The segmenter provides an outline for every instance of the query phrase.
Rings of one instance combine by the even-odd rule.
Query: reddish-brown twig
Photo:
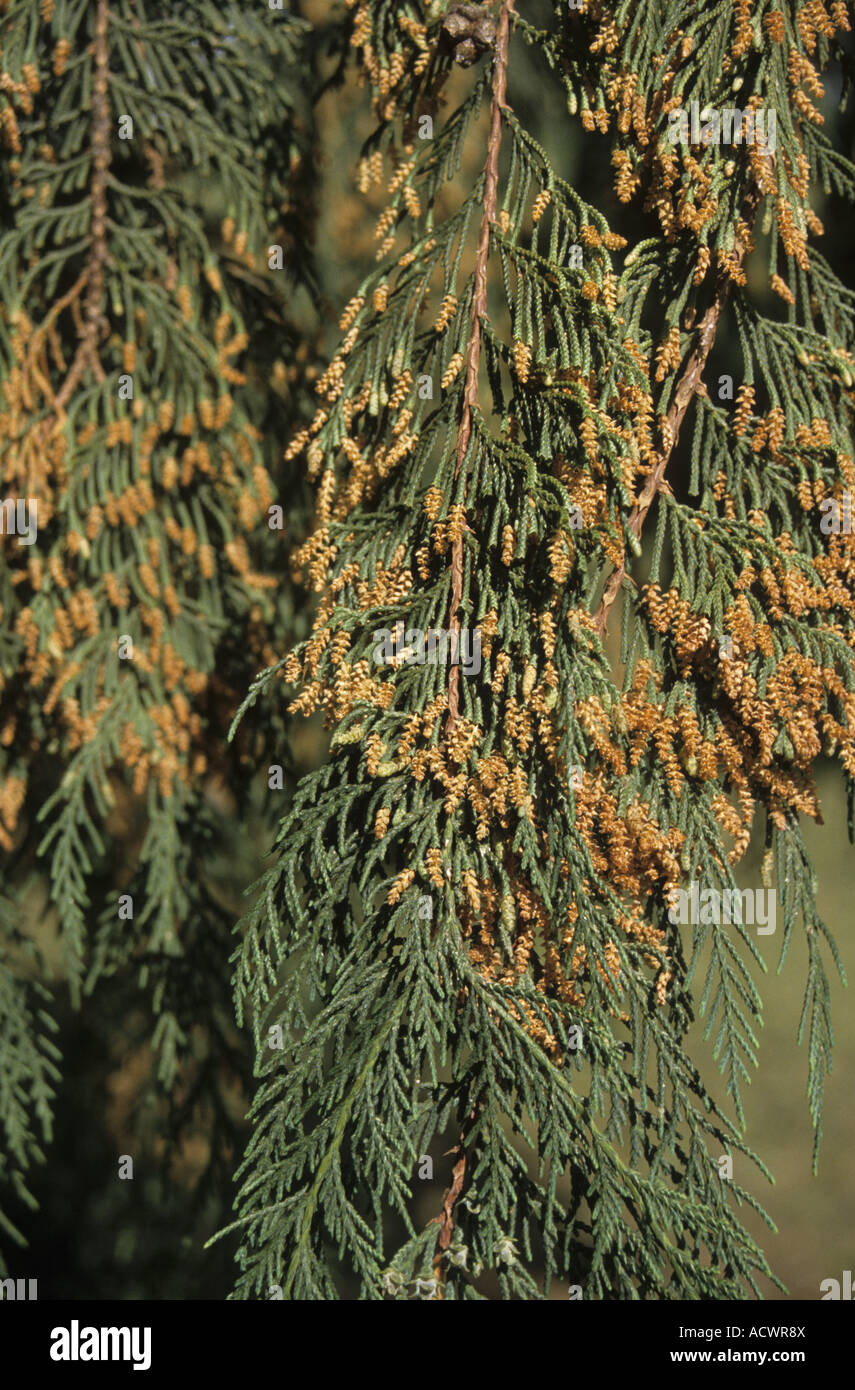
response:
[[[495,219],[498,191],[498,164],[502,133],[502,111],[505,105],[510,25],[511,0],[502,0],[497,26],[492,88],[491,121],[484,175],[484,199],[478,246],[475,259],[471,333],[467,351],[467,369],[462,413],[458,434],[455,480],[459,475],[471,438],[472,412],[477,406],[482,336],[482,317],[487,313],[487,272],[490,248],[490,228]],[[451,563],[452,591],[449,626],[451,635],[450,649],[456,653],[461,621],[459,613],[463,589],[463,538],[461,533],[453,542]],[[452,729],[459,713],[459,667],[454,663],[449,672],[447,733]]]
[[[103,310],[105,268],[108,258],[106,222],[108,208],[107,191],[110,151],[109,52],[108,36],[109,14],[109,0],[98,0],[95,19],[94,72],[92,95],[92,174],[90,190],[92,213],[90,232],[91,241],[87,270],[87,290],[84,311],[83,335],[68,374],[54,402],[57,413],[61,414],[82,377],[88,362],[99,380],[104,380],[105,374],[97,353],[99,327]]]
[[[730,291],[732,276],[726,267],[719,271],[714,299],[701,320],[695,345],[678,385],[668,413],[663,433],[667,443],[655,467],[647,478],[629,517],[629,528],[639,540],[648,513],[657,493],[669,489],[665,473],[678,441],[680,430],[688,407],[696,393],[704,391],[702,375],[715,338],[720,318]],[[595,629],[602,638],[610,610],[619,592],[627,571],[625,560],[610,576],[594,618]],[[760,193],[758,188],[749,199],[745,214],[746,236],[737,238],[731,258],[730,271],[740,267],[750,245],[750,230],[758,205]]]

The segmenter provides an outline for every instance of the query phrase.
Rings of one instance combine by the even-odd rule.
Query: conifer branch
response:
[[[88,1011],[104,974],[114,979],[123,1065],[132,1064],[135,1151],[160,1154],[168,1180],[155,1215],[151,1189],[139,1219],[150,1252],[167,1210],[173,1244],[181,1221],[189,1238],[202,1206],[223,1196],[240,1119],[232,1100],[250,1085],[249,1049],[230,1023],[230,910],[222,904],[221,855],[239,852],[231,817],[244,821],[254,769],[241,746],[222,746],[237,691],[275,657],[267,635],[290,622],[292,598],[277,539],[263,522],[282,484],[276,440],[291,429],[311,387],[298,381],[294,325],[285,314],[283,343],[258,332],[272,306],[285,307],[269,269],[268,244],[281,243],[292,285],[306,282],[312,123],[308,115],[315,62],[306,24],[292,13],[199,0],[146,15],[135,0],[95,0],[84,6],[17,0],[0,12],[0,497],[13,495],[18,528],[25,503],[29,536],[7,530],[8,506],[0,519],[0,1130],[0,1245],[12,1231],[5,1194],[29,1204],[28,1175],[49,1140],[57,1056],[48,1008],[60,985]],[[32,930],[45,892],[63,947],[63,965],[49,971]],[[251,375],[270,380],[272,353],[296,391],[260,398],[245,388]],[[188,1137],[204,1133],[210,1147],[192,1175],[184,1162]],[[284,721],[271,710],[263,736],[281,747]],[[130,126],[119,140],[113,119],[122,112]]]
[[[430,1224],[439,1224],[441,1228],[438,1243],[440,1252],[445,1252],[450,1246],[454,1224],[454,1207],[461,1194],[466,1176],[467,1158],[465,1150],[466,1133],[462,1128],[458,1143],[448,1152],[459,1155],[452,1170],[452,1183],[444,1194],[441,1214],[433,1218]],[[441,1265],[442,1253],[438,1253],[434,1263],[434,1268],[438,1275]],[[470,1121],[474,1119],[477,1109],[477,1104],[472,1107],[469,1116]]]
[[[110,162],[110,110],[108,89],[109,73],[109,0],[98,0],[95,23],[93,92],[92,97],[92,175],[90,196],[92,209],[91,224],[91,246],[88,267],[83,336],[68,375],[54,402],[58,414],[63,411],[89,363],[100,383],[106,379],[106,374],[100,364],[97,353],[98,326],[102,311],[105,271],[108,255],[106,232],[108,171]]]
[[[711,70],[709,20],[689,2],[672,13],[658,61],[646,44],[658,21],[653,0],[626,26],[626,5],[587,48],[566,22],[539,31],[514,17],[536,63],[545,53],[585,131],[610,140],[619,202],[641,196],[662,230],[639,243],[619,280],[610,255],[628,243],[552,164],[534,111],[528,127],[505,102],[511,3],[399,9],[391,0],[361,0],[351,33],[379,122],[360,167],[360,189],[387,184],[376,261],[340,317],[341,345],[320,381],[316,417],[292,444],[318,485],[317,528],[293,559],[319,601],[311,632],[280,665],[300,714],[323,710],[333,734],[328,764],[299,780],[242,936],[235,980],[240,1021],[252,1020],[260,1081],[241,1179],[238,1297],[265,1296],[273,1277],[289,1299],[340,1298],[341,1275],[358,1280],[359,1298],[485,1298],[482,1273],[503,1298],[549,1298],[551,1280],[584,1280],[584,1298],[741,1297],[769,1267],[735,1210],[751,1197],[722,1178],[714,1161],[724,1141],[742,1151],[740,1088],[755,1061],[762,1004],[748,967],[761,956],[743,922],[713,933],[702,916],[686,963],[675,890],[703,875],[713,898],[737,890],[731,866],[746,852],[756,807],[773,823],[784,930],[820,931],[795,823],[816,810],[810,771],[829,728],[855,767],[850,555],[817,535],[815,504],[851,475],[848,385],[855,310],[805,244],[820,226],[806,202],[826,158],[802,122],[781,122],[780,188],[760,148],[731,161],[709,141],[671,139],[672,98],[692,95]],[[661,498],[649,587],[628,613],[620,690],[603,652],[590,646],[626,576],[616,517],[634,549],[696,394],[690,501]],[[721,102],[750,76],[754,102],[777,104],[796,41],[776,20],[761,50],[743,21],[722,26]],[[801,273],[769,282],[795,309],[787,325],[761,315],[743,270],[761,189],[781,231],[769,269],[790,257]],[[440,26],[463,69],[492,53],[449,119],[421,121]],[[689,1049],[694,973],[708,944],[710,964],[697,1004],[737,1109],[733,1124],[712,1103]],[[702,385],[726,310],[737,319],[745,369],[733,413],[713,403]],[[456,636],[469,611],[485,634],[483,667],[441,673],[417,641],[444,620]],[[809,978],[811,1113],[817,1125],[830,1043],[827,982],[819,964]],[[411,1165],[435,1146],[451,1154],[452,1174],[425,1227]],[[596,622],[590,593],[607,560],[615,570]],[[732,660],[711,661],[714,634],[732,636]],[[835,354],[837,374],[791,373]],[[755,419],[754,375],[774,408]],[[527,59],[521,44],[513,72],[522,87]]]
[[[491,227],[495,219],[498,190],[498,164],[502,135],[502,112],[506,107],[506,96],[511,0],[502,0],[496,35],[492,90],[491,121],[484,175],[484,199],[478,246],[475,261],[471,335],[467,351],[467,374],[457,446],[457,454],[454,477],[458,478],[469,445],[473,409],[477,408],[482,336],[482,318],[487,312],[487,272],[490,250]],[[459,612],[463,588],[463,532],[453,542],[451,562],[452,592],[449,626],[451,634],[451,650],[455,651],[461,624]],[[449,674],[447,732],[451,731],[459,713],[459,666],[452,663]]]
[[[462,1151],[462,1137],[461,1142],[453,1151],[461,1153],[452,1171],[452,1183],[444,1197],[442,1215],[439,1219],[441,1227],[439,1242],[440,1249],[445,1252],[450,1244],[453,1227],[453,1211],[455,1203],[462,1190],[465,1177],[466,1165],[466,1154]]]
[[[665,474],[677,445],[684,418],[694,395],[706,393],[702,377],[734,279],[746,255],[751,248],[750,232],[760,199],[760,189],[755,186],[745,211],[746,237],[736,236],[730,267],[719,267],[714,299],[705,313],[698,330],[696,344],[678,384],[668,413],[663,431],[665,446],[655,466],[647,478],[629,517],[629,529],[639,541],[649,510],[659,491],[670,490]],[[594,618],[595,630],[602,639],[609,615],[627,572],[627,565],[625,560],[610,576]]]

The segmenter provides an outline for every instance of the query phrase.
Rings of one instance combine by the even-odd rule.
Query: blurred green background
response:
[[[855,1270],[855,1183],[852,1176],[852,1156],[855,1143],[855,1016],[852,984],[855,978],[855,850],[848,842],[846,802],[839,776],[823,770],[819,777],[825,825],[806,827],[806,838],[818,878],[818,908],[837,943],[850,986],[844,989],[829,961],[835,1043],[833,1070],[826,1087],[822,1143],[816,1177],[812,1176],[813,1135],[806,1098],[807,1048],[796,1043],[807,968],[807,952],[803,936],[796,932],[783,969],[779,975],[780,926],[775,934],[756,937],[767,972],[752,971],[764,1002],[765,1024],[759,1036],[758,1066],[744,1099],[747,1143],[763,1160],[776,1180],[772,1187],[743,1156],[734,1156],[734,1178],[756,1195],[779,1229],[773,1236],[754,1213],[744,1214],[745,1223],[766,1252],[770,1265],[788,1289],[787,1298],[819,1299],[821,1280],[841,1277],[844,1270]],[[702,1042],[702,1025],[696,1024],[687,1044],[717,1100],[725,1104],[724,1090],[711,1059],[711,1046]],[[738,875],[741,883],[759,884],[762,847],[753,846]],[[766,1298],[786,1297],[771,1285],[764,1289]]]

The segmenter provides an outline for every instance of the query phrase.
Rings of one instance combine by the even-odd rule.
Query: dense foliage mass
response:
[[[0,540],[0,838],[9,906],[0,1023],[13,1081],[0,1090],[0,1173],[19,1185],[48,1124],[58,1065],[38,971],[27,970],[13,903],[35,861],[47,865],[72,996],[136,969],[174,1145],[185,1119],[207,1104],[210,1165],[227,1165],[236,1117],[224,1094],[244,1065],[227,1006],[230,917],[211,881],[233,844],[211,797],[211,774],[245,819],[253,774],[274,789],[296,717],[322,719],[330,751],[277,799],[275,852],[241,924],[234,966],[238,1026],[254,1036],[258,1081],[237,1198],[238,1298],[524,1298],[743,1298],[772,1274],[739,1209],[758,1200],[720,1161],[745,1147],[744,1085],[757,1059],[761,1003],[751,966],[764,963],[754,924],[674,911],[682,893],[740,893],[751,836],[763,841],[762,887],[776,896],[781,958],[802,931],[809,967],[801,1019],[817,1148],[831,1043],[828,967],[837,950],[818,912],[802,822],[821,819],[815,767],[831,757],[855,787],[855,606],[851,520],[854,297],[822,250],[823,210],[852,199],[855,169],[844,154],[853,63],[848,7],[822,0],[521,0],[476,4],[383,0],[297,6],[78,4],[8,0],[1,19],[0,468],[8,496],[38,499],[38,538]],[[341,312],[338,343],[313,381],[314,345],[295,333],[274,272],[311,280],[310,94],[343,108],[354,66],[374,111],[355,181],[376,218],[374,264]],[[275,517],[297,497],[297,465],[315,487],[315,511],[300,538],[291,507],[288,582]],[[726,1111],[707,1094],[689,1034],[701,1017],[731,1097]],[[301,632],[291,581],[311,596],[312,630]],[[591,160],[582,177],[568,177],[562,139]],[[436,1163],[440,1181],[430,1220],[421,1198]],[[842,102],[830,135],[825,83]]]
[[[754,1058],[760,1002],[745,962],[757,949],[748,926],[696,926],[688,960],[668,913],[674,890],[693,879],[727,890],[759,815],[779,896],[784,952],[800,919],[811,947],[803,1026],[810,1032],[810,1103],[817,1128],[830,1035],[823,944],[798,818],[819,815],[811,768],[823,748],[853,774],[852,541],[819,528],[819,505],[851,483],[852,296],[809,242],[824,230],[808,199],[816,183],[852,192],[852,170],[821,134],[820,75],[849,25],[843,6],[804,5],[752,15],[750,4],[558,4],[542,29],[509,4],[435,11],[368,0],[353,6],[353,42],[379,119],[359,176],[386,188],[377,265],[346,308],[314,422],[294,440],[319,488],[315,528],[295,559],[319,599],[313,635],[263,677],[300,683],[292,709],[323,710],[334,731],[329,763],[301,782],[241,946],[237,991],[256,1021],[262,1082],[243,1171],[241,1296],[336,1297],[331,1251],[359,1275],[361,1295],[480,1296],[492,1271],[503,1297],[537,1297],[557,1276],[591,1297],[740,1297],[766,1263],[734,1211],[749,1194],[721,1177],[715,1157],[740,1147],[739,1129],[711,1105],[684,1045],[699,957],[708,952],[700,1003],[741,1119],[740,1087]],[[569,114],[608,145],[618,199],[649,212],[650,234],[630,245],[561,176],[513,110],[514,53],[527,42],[566,93]],[[734,146],[671,138],[677,108],[731,106],[735,90],[758,138]],[[410,1214],[419,1158],[450,1127],[456,1137],[454,1177],[434,1223],[416,1228]],[[722,316],[736,320],[742,357],[735,399],[716,400],[702,377]],[[484,665],[478,674],[417,657],[420,634],[479,631]],[[766,228],[769,283],[787,309],[778,314],[748,292],[744,262]],[[444,192],[470,140],[483,143],[483,169],[456,203]],[[651,571],[640,587],[626,577],[655,499]],[[668,475],[682,430],[692,430],[689,485],[678,498]],[[452,110],[440,94],[453,64],[477,64],[469,89]],[[602,640],[618,593],[625,593],[619,673]]]
[[[75,1002],[113,975],[125,986],[108,1004],[126,1060],[151,1042],[151,1084],[171,1100],[170,1151],[201,1130],[228,1134],[235,1124],[226,1093],[243,1066],[233,1028],[227,962],[233,918],[215,891],[218,860],[235,852],[235,834],[210,791],[222,787],[241,816],[255,769],[251,737],[230,748],[225,734],[252,673],[276,655],[269,634],[289,618],[279,532],[268,526],[268,508],[279,501],[266,425],[280,434],[294,414],[269,389],[275,366],[271,341],[291,360],[289,330],[269,268],[271,243],[293,272],[309,270],[297,200],[307,197],[309,133],[298,71],[306,62],[304,25],[251,7],[197,3],[142,8],[130,0],[55,5],[51,0],[9,0],[0,9],[0,486],[16,521],[0,537],[0,850],[2,857],[0,1171],[22,1195],[25,1171],[50,1133],[57,1058],[27,922],[33,916],[32,875],[44,866],[62,949],[60,968]],[[22,535],[22,507],[35,533]]]

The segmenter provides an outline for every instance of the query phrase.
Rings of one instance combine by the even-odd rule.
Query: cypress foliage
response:
[[[743,1086],[757,1057],[761,1002],[748,966],[761,957],[750,926],[699,921],[682,937],[674,894],[699,880],[705,890],[731,891],[754,829],[765,835],[764,884],[776,889],[783,958],[797,930],[805,932],[810,962],[800,1032],[807,1039],[809,1108],[817,1136],[831,1039],[826,968],[837,952],[819,915],[800,820],[820,816],[813,769],[822,753],[839,761],[852,796],[854,726],[852,535],[821,524],[852,486],[853,298],[816,246],[823,230],[811,198],[853,195],[855,170],[822,132],[822,70],[852,73],[844,5],[633,0],[474,5],[351,0],[351,44],[372,93],[377,121],[358,178],[387,186],[376,266],[346,308],[314,421],[290,446],[318,487],[315,529],[293,558],[317,605],[313,634],[258,677],[243,707],[291,682],[290,711],[323,714],[333,732],[328,762],[299,782],[240,938],[235,975],[239,1018],[253,1026],[260,1079],[238,1197],[239,1298],[543,1298],[558,1281],[583,1298],[739,1298],[757,1291],[768,1263],[739,1217],[752,1192],[719,1176],[717,1155],[743,1151]],[[570,186],[516,110],[514,66],[535,60],[612,169],[624,236]],[[705,1020],[734,1105],[725,1115],[706,1093],[685,1037],[696,1012]],[[420,1166],[453,1144],[449,1185],[430,1222],[416,1219]],[[480,634],[480,670],[424,657],[428,634]],[[692,104],[722,112],[739,96],[739,142],[692,129]],[[718,341],[729,342],[736,394],[715,390],[709,368]],[[451,181],[476,143],[482,171],[456,201]]]
[[[269,509],[297,496],[266,433],[292,429],[301,406],[291,380],[298,337],[287,307],[295,279],[311,285],[312,135],[308,98],[314,60],[307,27],[294,14],[206,0],[140,6],[130,1],[5,0],[0,11],[0,468],[4,522],[0,546],[0,1032],[0,1185],[28,1201],[27,1172],[50,1137],[52,1102],[59,1077],[38,916],[44,897],[62,938],[62,973],[76,1005],[108,977],[115,982],[95,1011],[125,1063],[151,1045],[134,1130],[141,1143],[156,1140],[166,1169],[190,1137],[209,1139],[208,1177],[229,1180],[246,1054],[233,1025],[228,966],[234,882],[247,851],[227,813],[246,823],[259,752],[284,728],[276,715],[229,747],[225,732],[252,673],[277,656],[266,634],[293,628],[293,593],[283,572],[282,536]],[[3,1237],[17,1234],[10,1216],[0,1215]],[[233,882],[221,887],[224,857]]]

